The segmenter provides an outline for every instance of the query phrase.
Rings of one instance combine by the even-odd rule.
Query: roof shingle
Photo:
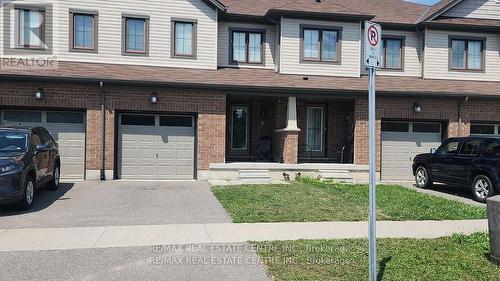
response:
[[[248,69],[226,68],[215,70],[175,68],[129,65],[65,62],[59,62],[58,69],[34,69],[30,70],[20,69],[0,69],[0,77],[12,79],[17,77],[22,79],[31,78],[42,80],[47,79],[62,79],[70,81],[104,81],[120,83],[190,87],[194,88],[201,87],[211,88],[269,92],[276,91],[284,94],[297,93],[306,95],[313,93],[345,95],[354,93],[367,94],[368,81],[367,77],[351,77],[308,76],[305,80],[303,75],[285,75],[276,73],[272,70],[262,69]],[[422,79],[415,77],[400,77],[378,76],[377,81],[377,90],[379,94],[402,95],[459,96],[479,96],[500,97],[500,82],[468,81]]]

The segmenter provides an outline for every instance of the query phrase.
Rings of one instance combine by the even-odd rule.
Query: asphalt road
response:
[[[232,221],[221,205],[213,195],[207,182],[195,181],[163,182],[136,182],[118,181],[110,182],[84,181],[86,182],[66,183],[62,184],[57,192],[41,190],[36,193],[33,207],[29,212],[15,211],[9,206],[0,208],[0,228],[33,228],[103,226],[136,225],[188,224],[195,223],[224,223]]]
[[[29,280],[73,281],[80,280],[90,281],[115,280],[155,280],[170,281],[193,280],[222,281],[232,280],[239,281],[258,281],[269,280],[264,268],[258,261],[258,257],[254,251],[249,248],[248,244],[206,244],[204,245],[191,245],[179,247],[153,247],[115,248],[76,250],[50,251],[0,252],[0,279],[16,281]]]

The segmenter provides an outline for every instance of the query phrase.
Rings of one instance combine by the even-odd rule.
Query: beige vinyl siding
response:
[[[471,33],[430,30],[427,30],[426,34],[425,63],[424,78],[445,79],[470,80],[495,81],[500,81],[500,57],[499,53],[500,47],[500,35],[494,34]],[[471,37],[486,38],[485,61],[485,72],[458,71],[449,71],[449,36],[460,37]]]
[[[280,59],[281,67],[280,73],[287,74],[323,75],[330,76],[335,76],[360,77],[360,52],[361,44],[359,23],[336,22],[304,20],[284,18],[282,20],[282,43],[281,48],[282,50]],[[341,64],[319,63],[300,63],[300,25],[309,25],[331,27],[342,27]]]
[[[54,37],[55,51],[59,61],[72,61],[102,63],[129,64],[174,67],[217,69],[217,51],[215,47],[217,43],[217,12],[200,0],[151,0],[145,1],[123,0],[90,0],[86,1],[74,0],[59,1],[55,0],[45,1],[15,1],[15,3],[27,4],[31,2],[36,3],[53,3],[55,12]],[[98,54],[69,52],[69,9],[99,11]],[[122,56],[122,14],[150,16],[149,46],[149,57]],[[171,18],[197,20],[197,59],[187,59],[171,58],[170,50],[171,42]]]
[[[443,14],[443,16],[456,17],[474,18],[487,19],[495,19],[500,20],[500,2],[497,0],[464,0],[448,11]]]
[[[383,30],[383,35],[395,36],[399,36],[404,37],[403,60],[403,71],[395,70],[381,70],[377,72],[377,75],[396,76],[410,76],[417,77],[421,76],[421,56],[422,52],[421,48],[422,42],[420,33],[408,31],[403,31]]]
[[[277,55],[276,50],[276,28],[274,25],[270,25],[254,23],[248,23],[226,22],[219,22],[218,41],[218,65],[224,67],[258,68],[263,68],[274,69],[274,61]],[[237,28],[246,29],[265,30],[265,39],[266,41],[264,46],[265,56],[265,64],[263,65],[241,64],[237,65],[229,63],[230,49],[230,29],[239,29]]]

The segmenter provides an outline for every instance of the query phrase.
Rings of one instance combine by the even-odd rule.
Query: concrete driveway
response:
[[[213,195],[207,182],[192,181],[174,182],[131,182],[125,181],[101,182],[85,181],[87,182],[63,183],[56,192],[41,190],[37,192],[33,208],[28,212],[14,211],[8,207],[1,207],[0,212],[0,228],[35,228],[101,226],[154,225],[171,224],[218,223],[231,222],[230,217]]]

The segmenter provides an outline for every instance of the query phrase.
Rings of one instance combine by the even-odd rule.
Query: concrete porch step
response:
[[[239,175],[238,179],[243,183],[269,183],[271,182],[271,178],[270,171],[268,170],[240,170],[238,171]]]
[[[319,174],[320,179],[325,180],[331,180],[345,182],[354,182],[353,178],[349,170],[319,170],[320,176]]]

